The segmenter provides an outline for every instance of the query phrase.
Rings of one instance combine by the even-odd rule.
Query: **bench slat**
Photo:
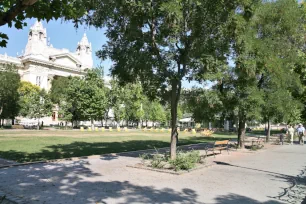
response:
[[[222,141],[217,141],[216,140],[215,145],[227,145],[229,141],[230,140],[224,140]]]

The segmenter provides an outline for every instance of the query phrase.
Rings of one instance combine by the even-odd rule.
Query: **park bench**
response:
[[[206,156],[207,157],[208,152],[211,151],[213,152],[215,158],[215,151],[220,151],[220,155],[222,151],[223,150],[227,150],[227,151],[229,155],[229,150],[228,143],[229,145],[229,140],[224,140],[220,141],[216,141],[213,143],[209,143],[205,146]]]
[[[244,145],[246,146],[250,146],[251,148],[256,146],[258,147],[262,147],[264,146],[264,142],[265,142],[264,138],[256,137],[258,138],[247,139],[249,140],[244,140]],[[230,142],[230,144],[233,144],[236,148],[237,150],[238,146],[238,140],[236,139],[231,139]]]

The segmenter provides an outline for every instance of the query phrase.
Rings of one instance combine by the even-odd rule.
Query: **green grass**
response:
[[[114,153],[131,151],[148,149],[165,147],[169,147],[170,137],[170,133],[138,132],[91,132],[69,131],[28,131],[0,130],[0,157],[20,162],[38,161],[56,159],[85,156],[106,154],[107,153]],[[213,138],[201,137],[198,132],[196,136],[189,134],[181,133],[179,137],[179,145],[193,144],[217,140],[232,138],[236,136],[217,134],[215,139]]]

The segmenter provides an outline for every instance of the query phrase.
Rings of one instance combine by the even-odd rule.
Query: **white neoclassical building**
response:
[[[28,36],[28,41],[24,50],[19,56],[15,57],[7,56],[8,54],[0,55],[0,64],[11,64],[16,66],[21,77],[21,80],[30,82],[48,91],[51,87],[51,83],[53,79],[59,76],[69,77],[70,76],[81,76],[85,74],[87,69],[91,69],[93,67],[92,48],[85,33],[83,37],[76,45],[76,52],[71,52],[67,49],[62,49],[54,48],[47,38],[47,32],[42,23],[37,20],[34,25],[30,28]],[[51,117],[47,117],[43,119],[45,124],[58,124],[58,117],[57,112],[55,109]]]
[[[71,76],[81,76],[85,74],[86,69],[91,69],[93,66],[92,49],[90,44],[85,33],[81,41],[76,46],[76,52],[71,52],[67,49],[62,49],[54,48],[47,39],[47,32],[42,23],[37,20],[34,25],[30,28],[28,36],[28,41],[24,51],[17,57],[10,57],[5,54],[0,56],[0,64],[12,64],[18,67],[18,70],[21,77],[21,80],[30,82],[37,85],[46,90],[50,90],[52,79],[58,76],[62,76],[66,77]]]

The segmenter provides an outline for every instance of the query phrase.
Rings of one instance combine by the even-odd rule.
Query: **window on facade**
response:
[[[43,37],[43,33],[41,32],[39,32],[39,38],[41,41]]]
[[[41,76],[37,76],[36,79],[36,85],[39,86],[41,85]]]

